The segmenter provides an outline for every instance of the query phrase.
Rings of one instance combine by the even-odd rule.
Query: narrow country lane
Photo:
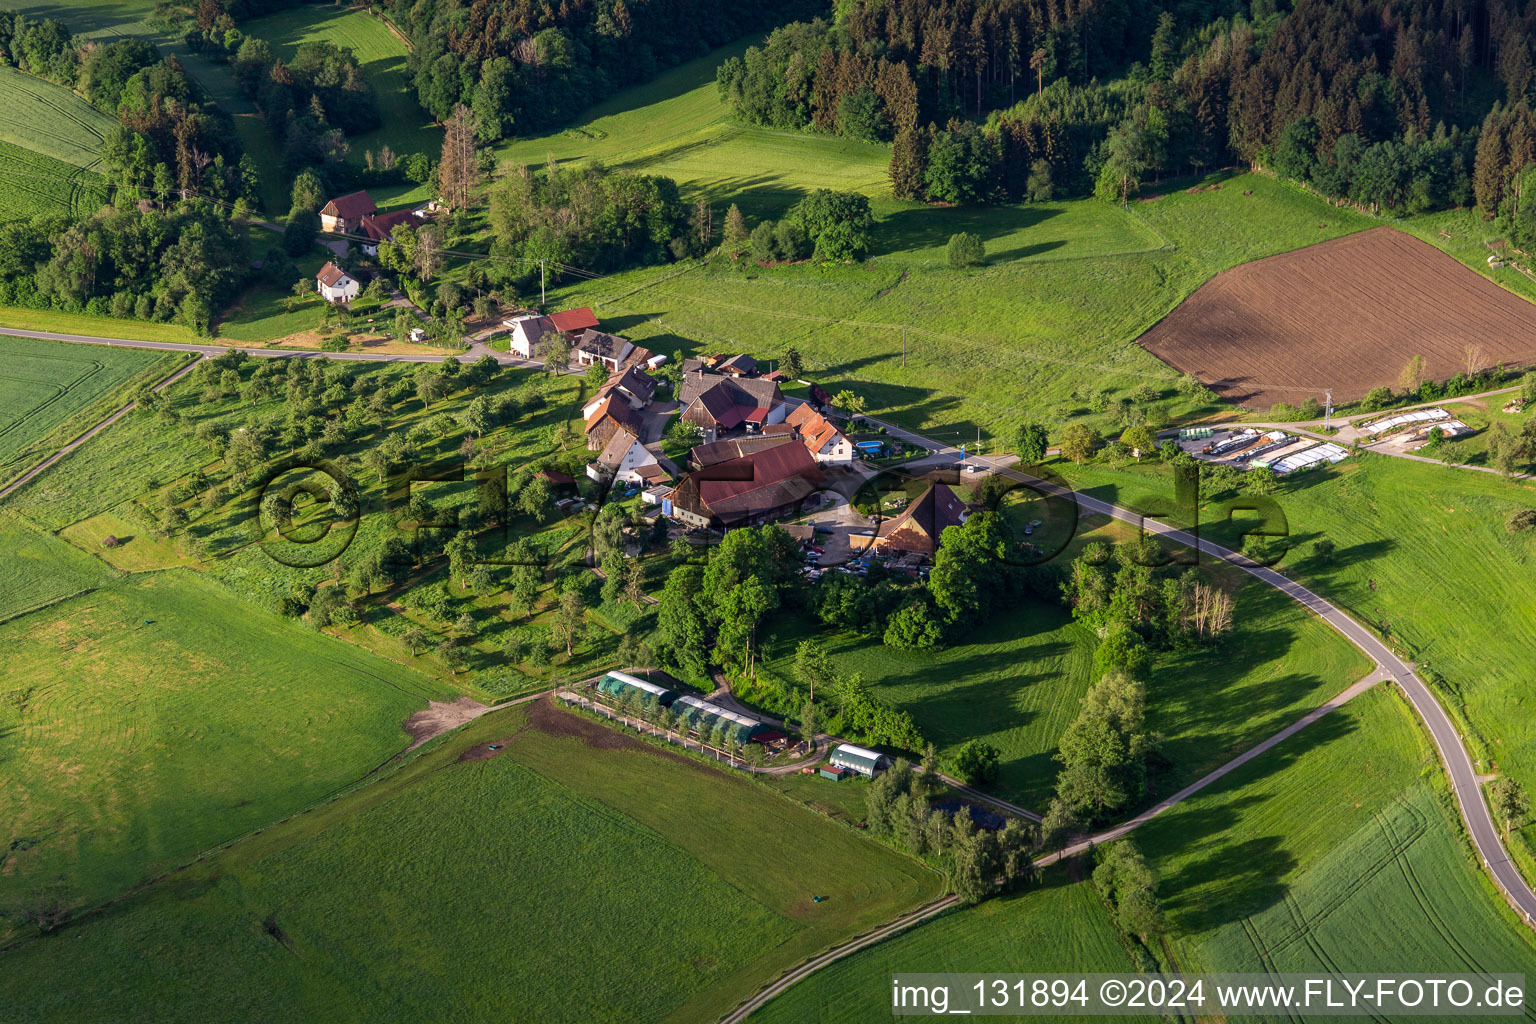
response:
[[[1479,787],[1476,769],[1448,714],[1416,672],[1364,627],[1324,598],[1273,569],[1254,564],[1236,552],[1138,513],[1086,495],[1064,490],[1057,485],[1001,465],[999,461],[972,457],[969,461],[988,466],[1004,476],[1029,484],[1038,491],[1074,499],[1082,510],[1108,515],[1232,564],[1302,604],[1354,644],[1399,685],[1427,727],[1444,766],[1464,822],[1486,869],[1508,901],[1531,927],[1536,928],[1536,896],[1508,854]],[[934,453],[962,457],[960,451],[889,423],[878,422],[901,440],[924,447]]]

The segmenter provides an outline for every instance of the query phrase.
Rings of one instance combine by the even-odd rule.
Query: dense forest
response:
[[[1536,123],[1528,98],[1536,76],[1536,4],[1519,0],[1302,0],[1289,10],[1272,2],[1185,4],[1043,4],[1033,0],[855,0],[837,5],[836,17],[788,24],[718,71],[717,85],[738,116],[753,123],[893,142],[891,184],[899,196],[949,202],[1013,201],[1092,191],[1113,199],[1164,176],[1241,163],[1263,166],[1306,183],[1332,198],[1405,212],[1476,202],[1485,214],[1511,213],[1517,172],[1536,156]]]
[[[198,330],[207,330],[214,312],[228,302],[244,279],[250,262],[245,241],[203,201],[192,201],[165,210],[109,207],[81,221],[59,213],[0,225],[0,305],[60,309],[144,320],[178,321]]]
[[[411,66],[421,106],[443,120],[459,102],[475,110],[481,141],[493,141],[515,133],[527,135],[564,124],[586,107],[625,86],[650,80],[659,70],[706,54],[711,49],[755,31],[824,10],[826,5],[815,0],[599,0],[563,0],[558,4],[528,0],[387,0],[392,19],[413,39]]]

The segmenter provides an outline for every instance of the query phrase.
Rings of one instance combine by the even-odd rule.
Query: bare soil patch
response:
[[[1536,307],[1426,243],[1385,226],[1250,263],[1218,274],[1138,340],[1141,345],[1175,369],[1193,374],[1228,401],[1259,411],[1282,401],[1297,405],[1332,388],[1335,403],[1360,399],[1372,386],[1395,386],[1407,360],[1422,354],[1427,375],[1440,382],[1466,370],[1468,345],[1480,349],[1481,369],[1496,363],[1519,367],[1536,361]]]
[[[549,735],[579,739],[586,745],[597,749],[638,751],[673,760],[694,767],[699,767],[687,757],[658,748],[625,734],[616,727],[607,726],[556,706],[553,697],[547,697],[529,705],[529,723],[535,728]]]
[[[456,728],[491,710],[491,706],[482,704],[463,695],[450,702],[429,702],[428,708],[412,715],[404,724],[404,728],[412,739],[409,749],[413,749],[433,738]]]

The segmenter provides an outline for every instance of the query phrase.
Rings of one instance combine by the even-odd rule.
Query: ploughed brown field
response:
[[[1482,369],[1500,362],[1515,367],[1536,362],[1536,307],[1429,245],[1390,227],[1380,227],[1250,263],[1218,274],[1139,339],[1141,345],[1175,369],[1191,373],[1227,400],[1258,411],[1282,401],[1297,405],[1332,388],[1335,403],[1360,399],[1372,386],[1396,386],[1405,365],[1413,355],[1423,355],[1426,375],[1441,382],[1467,369],[1469,344],[1478,350],[1472,358]]]

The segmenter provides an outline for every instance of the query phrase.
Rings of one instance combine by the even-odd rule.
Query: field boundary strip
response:
[[[5,614],[0,616],[0,626],[28,615],[44,610],[73,599],[88,595],[100,588],[93,586],[81,589],[74,592],[53,598],[29,607]]]

